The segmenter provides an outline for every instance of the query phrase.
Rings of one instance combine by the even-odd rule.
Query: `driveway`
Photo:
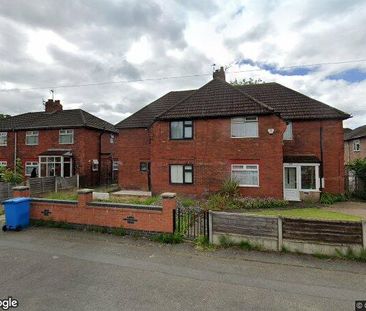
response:
[[[366,219],[366,202],[347,201],[345,202],[339,202],[334,204],[330,207],[323,208],[330,211],[334,211],[341,212],[345,214],[347,214],[361,217],[362,219]]]
[[[146,240],[58,229],[34,228],[18,233],[14,232],[0,233],[0,299],[10,296],[19,300],[19,310],[211,310],[354,310],[354,300],[359,299],[366,299],[366,264],[343,261],[326,261],[311,257],[259,252],[248,252],[232,249],[207,252],[197,251],[191,244],[164,245]]]

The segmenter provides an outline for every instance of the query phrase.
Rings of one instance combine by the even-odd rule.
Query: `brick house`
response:
[[[366,125],[365,125],[352,130],[345,131],[344,140],[344,159],[345,163],[347,163],[351,162],[356,159],[365,158],[366,158]]]
[[[309,97],[276,83],[236,86],[225,82],[225,72],[221,69],[214,72],[214,79],[197,90],[179,91],[170,92],[135,113],[116,125],[119,130],[119,139],[118,152],[121,165],[119,177],[119,183],[122,188],[150,190],[154,193],[172,191],[187,195],[201,196],[218,190],[224,181],[229,178],[236,179],[240,185],[240,191],[243,196],[283,198],[296,201],[307,197],[318,198],[321,191],[339,193],[344,192],[343,133],[342,120],[349,118],[349,115]]]
[[[14,168],[14,159],[18,158],[22,161],[25,176],[29,177],[34,168],[38,177],[56,176],[69,177],[79,173],[81,185],[95,186],[117,177],[118,167],[118,159],[115,155],[115,149],[118,132],[113,125],[81,109],[64,110],[59,100],[49,99],[45,104],[45,112],[31,112],[10,117],[0,120],[0,165]]]

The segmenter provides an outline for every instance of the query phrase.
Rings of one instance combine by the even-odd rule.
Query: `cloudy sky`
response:
[[[57,99],[61,99],[65,108],[82,108],[111,122],[116,123],[168,91],[198,88],[211,79],[212,64],[227,67],[227,80],[246,78],[260,78],[267,82],[276,81],[352,114],[353,118],[345,122],[345,126],[353,128],[366,123],[366,0],[307,0],[230,1],[186,0],[137,1],[99,0],[0,0],[0,113],[14,114],[42,109],[42,100],[50,97],[49,88],[55,88]],[[307,66],[315,63],[340,63],[327,65]],[[104,84],[92,85],[101,82],[109,82]]]

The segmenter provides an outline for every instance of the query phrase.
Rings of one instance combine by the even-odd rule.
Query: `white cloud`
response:
[[[254,71],[259,67],[248,65],[237,66],[234,61],[242,59],[279,66],[287,66],[365,58],[366,52],[366,29],[363,24],[366,13],[366,2],[359,0],[333,0],[311,1],[294,0],[264,1],[209,0],[195,1],[165,1],[161,0],[140,2],[130,0],[118,1],[73,1],[69,4],[57,0],[41,1],[1,1],[0,8],[0,89],[83,84],[107,81],[134,80],[211,73],[211,64],[231,65],[229,71],[234,72],[246,70],[251,71],[228,74],[228,80],[244,78],[260,78],[266,81],[276,81],[353,114],[354,118],[344,122],[348,126],[354,127],[366,123],[366,81],[352,83],[342,80],[330,80],[329,76],[351,69],[366,69],[366,63],[321,66],[307,75],[288,76],[266,70]],[[167,92],[173,90],[198,88],[210,79],[209,75],[195,77],[94,86],[57,89],[56,96],[64,102],[66,108],[81,107],[115,123]],[[1,113],[13,114],[26,111],[42,109],[41,99],[48,97],[48,89],[23,91],[0,92]]]

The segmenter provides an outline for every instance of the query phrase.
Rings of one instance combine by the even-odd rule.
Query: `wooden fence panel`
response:
[[[362,226],[361,222],[325,221],[284,218],[282,223],[283,229],[283,239],[294,240],[311,241],[318,242],[333,243],[362,244]]]
[[[13,185],[9,183],[1,182],[0,183],[0,202],[10,198],[12,197],[12,189]]]
[[[277,233],[278,228],[277,227],[278,223],[277,218],[265,217],[248,216],[243,214],[234,213],[212,212],[212,224],[214,232],[239,234],[246,235],[256,236],[261,237],[277,237],[278,231]]]

